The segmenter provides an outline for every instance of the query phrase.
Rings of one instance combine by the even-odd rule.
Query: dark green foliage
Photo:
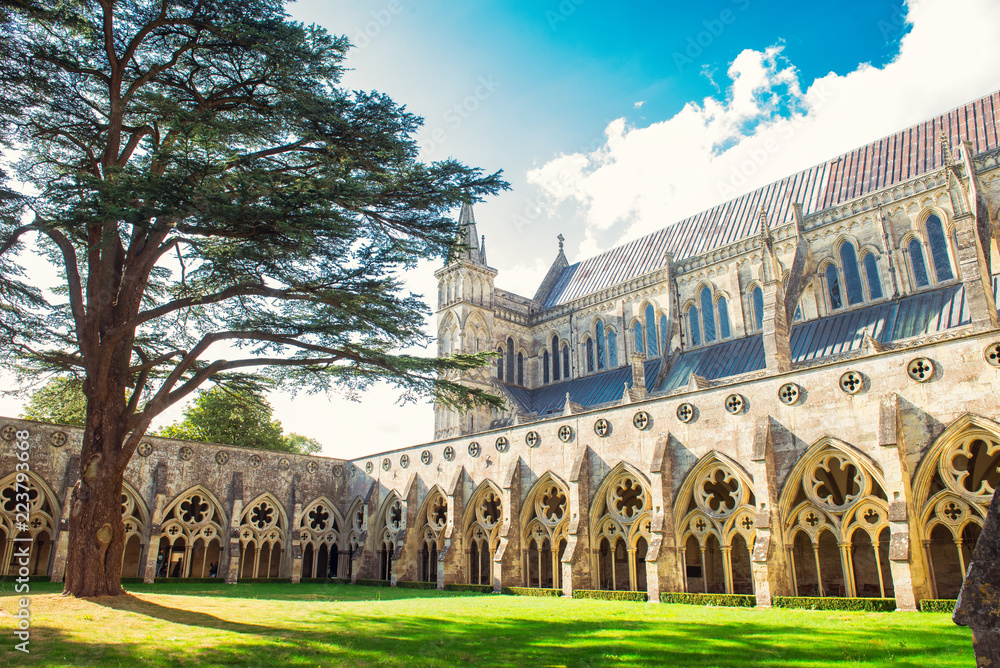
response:
[[[409,581],[397,581],[396,586],[401,588],[426,590],[437,589],[437,582]]]
[[[648,597],[647,592],[631,591],[588,590],[573,589],[573,598],[584,599],[593,599],[615,601],[628,601],[643,602],[647,601]]]
[[[75,372],[88,379],[84,390],[133,432],[125,451],[131,454],[152,418],[208,380],[234,385],[264,379],[321,390],[336,386],[352,393],[382,379],[396,385],[409,397],[421,394],[456,405],[497,400],[439,378],[439,371],[477,368],[490,360],[488,354],[453,356],[447,360],[400,355],[396,351],[428,340],[422,329],[428,310],[419,297],[405,292],[401,276],[423,259],[444,258],[456,250],[460,233],[450,213],[465,200],[476,200],[508,186],[499,177],[452,161],[420,163],[415,135],[422,121],[383,94],[339,88],[349,40],[290,21],[280,0],[98,3],[25,1],[2,4],[0,141],[22,152],[11,174],[0,175],[0,325],[5,333],[0,361],[27,374],[48,369]],[[51,305],[26,280],[16,254],[25,235],[35,235],[61,284]],[[23,182],[38,191],[28,201],[3,186],[5,182]]]
[[[666,603],[734,607],[755,607],[757,603],[755,595],[729,594],[678,593],[661,594],[660,603]]]
[[[546,597],[560,597],[564,595],[562,589],[542,588],[516,587],[502,587],[501,593],[507,595]]]
[[[295,434],[284,435],[280,422],[272,420],[273,410],[265,397],[248,389],[218,387],[201,393],[185,411],[183,420],[160,430],[157,435],[163,437],[224,444],[300,454],[317,454],[321,449],[320,444],[314,440]]]
[[[449,584],[445,585],[445,590],[453,591],[466,592],[489,593],[493,593],[493,585],[460,584]]]
[[[880,612],[890,612],[896,610],[896,600],[891,598],[854,598],[832,597],[787,597],[777,596],[772,599],[772,606],[779,608],[792,608],[818,610],[834,610]]]
[[[367,579],[362,579],[358,578],[354,584],[365,586],[380,587],[391,587],[391,581],[387,580]]]
[[[82,389],[82,381],[72,377],[58,377],[52,379],[31,395],[21,416],[26,419],[59,424],[80,426],[84,425],[86,418],[87,401]]]
[[[301,578],[299,583],[310,584],[351,584],[350,578]]]
[[[952,614],[957,604],[957,600],[953,599],[921,599],[918,604],[918,608],[920,612],[935,612]]]

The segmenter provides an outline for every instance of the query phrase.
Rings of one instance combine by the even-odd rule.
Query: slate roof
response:
[[[935,290],[919,293],[894,301],[877,304],[794,325],[790,339],[792,363],[814,360],[861,349],[865,330],[879,343],[890,343],[912,337],[931,334],[971,323],[962,283]],[[765,369],[765,361],[761,335],[757,334],[699,349],[683,352],[668,373],[658,392],[669,392],[687,384],[692,373],[714,380]],[[995,286],[1000,278],[993,276]]]
[[[545,299],[543,309],[551,308],[663,267],[663,252],[670,251],[677,262],[759,233],[758,212],[763,204],[773,227],[792,221],[792,202],[802,203],[804,214],[811,214],[939,168],[944,164],[939,134],[946,131],[954,148],[963,140],[970,140],[975,154],[1000,146],[997,125],[1000,120],[1000,95],[998,91],[929,120],[888,136],[688,218],[626,244],[564,268]]]
[[[564,410],[567,391],[571,401],[589,408],[599,405],[618,401],[622,398],[625,384],[632,388],[632,370],[630,365],[612,370],[545,386],[532,390],[507,385],[507,390],[524,411],[544,415]],[[644,362],[647,391],[652,391],[652,386],[660,369],[661,359],[655,359]]]

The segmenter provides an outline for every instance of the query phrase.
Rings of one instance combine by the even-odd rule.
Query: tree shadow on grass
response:
[[[186,583],[180,581],[168,583],[144,584],[129,584],[123,586],[129,593],[154,594],[206,597],[240,598],[281,601],[375,601],[404,600],[424,598],[463,598],[485,596],[475,592],[467,592],[413,589],[397,587],[374,587],[362,585],[328,584],[317,583],[297,584],[280,583],[268,584],[250,583],[224,584]]]
[[[199,663],[217,664],[282,665],[292,663],[410,665],[532,665],[615,666],[650,665],[779,667],[804,665],[913,666],[974,666],[971,645],[964,629],[912,628],[905,638],[873,628],[817,628],[773,623],[769,617],[736,621],[697,623],[629,617],[629,610],[609,606],[607,618],[583,620],[554,618],[560,607],[542,608],[538,617],[512,616],[443,617],[441,612],[409,612],[404,615],[349,613],[317,610],[309,621],[277,621],[275,626],[228,621],[206,613],[174,608],[130,597],[93,600],[97,604],[179,624],[242,634],[240,641],[212,642],[210,633],[198,649]],[[129,646],[122,646],[120,660],[128,661]]]

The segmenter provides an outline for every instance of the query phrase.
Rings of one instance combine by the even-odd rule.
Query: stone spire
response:
[[[562,272],[569,264],[564,252],[564,245],[565,237],[560,233],[557,237],[559,249],[558,253],[546,276],[536,292],[534,300],[540,303],[544,303]]]
[[[485,265],[484,247],[480,247],[480,240],[471,203],[467,201],[463,203],[460,215],[459,224],[463,231],[462,236],[462,242],[465,247],[461,252],[459,257],[469,260],[477,264]]]

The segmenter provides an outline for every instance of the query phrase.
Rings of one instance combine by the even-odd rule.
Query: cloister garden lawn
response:
[[[186,583],[125,586],[133,595],[108,599],[79,600],[60,596],[57,583],[32,583],[30,655],[13,650],[15,598],[12,582],[0,583],[0,665],[53,666],[204,666],[211,665],[290,666],[348,665],[353,666],[730,666],[751,667],[818,666],[974,667],[970,631],[955,626],[946,613],[874,613],[747,609],[476,594],[329,584],[218,584]]]

